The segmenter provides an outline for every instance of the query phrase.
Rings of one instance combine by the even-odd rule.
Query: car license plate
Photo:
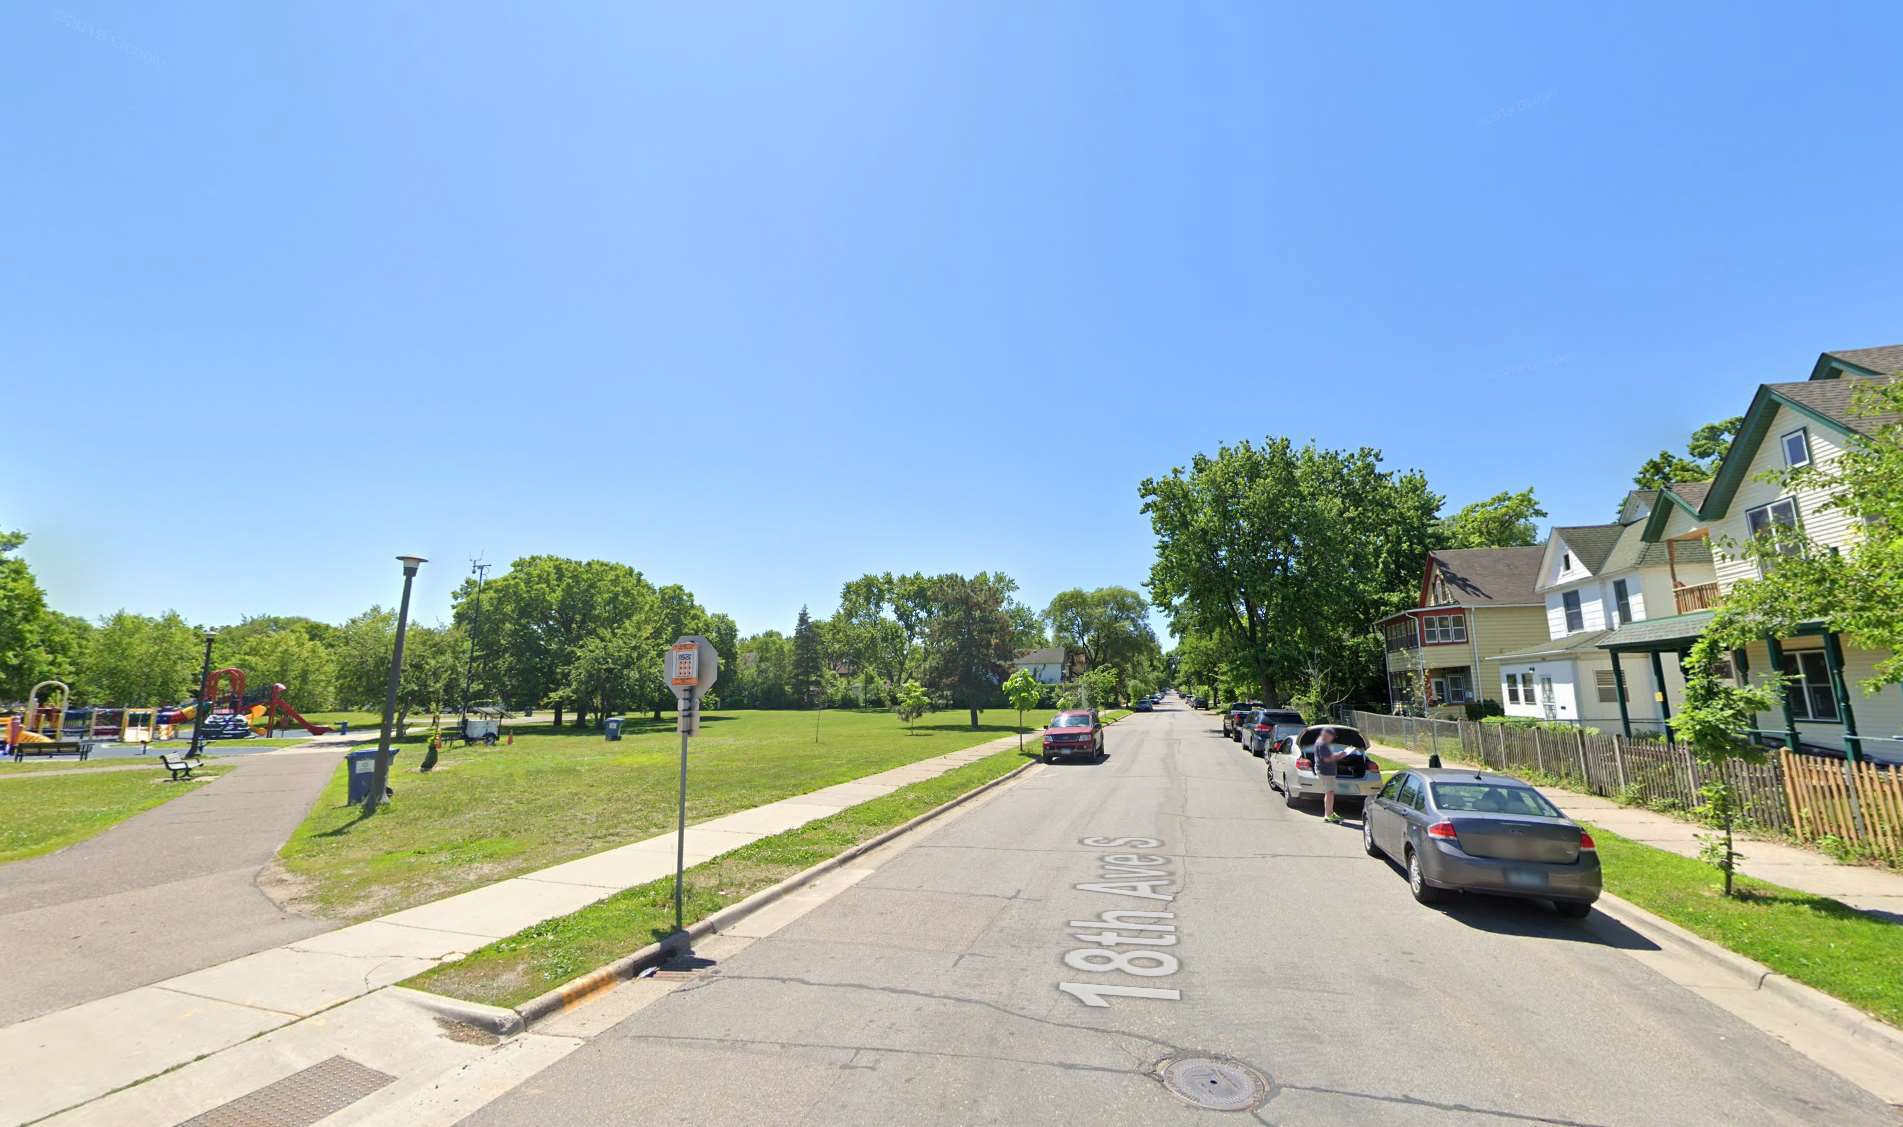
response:
[[[1547,876],[1543,871],[1528,869],[1508,869],[1506,873],[1506,881],[1510,886],[1522,888],[1545,888],[1548,882]]]

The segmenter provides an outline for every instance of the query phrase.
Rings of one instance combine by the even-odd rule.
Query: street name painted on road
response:
[[[1172,913],[1158,910],[1105,909],[1096,920],[1071,920],[1067,926],[1084,930],[1072,934],[1074,939],[1095,945],[1074,949],[1062,956],[1065,965],[1075,970],[1101,974],[1122,973],[1141,978],[1166,977],[1181,968],[1176,955],[1156,948],[1176,946],[1178,939]],[[1081,891],[1167,903],[1174,899],[1168,856],[1136,851],[1160,848],[1163,842],[1157,838],[1092,836],[1079,840],[1086,847],[1119,850],[1102,855],[1102,880],[1073,886]],[[1057,988],[1091,1007],[1108,1007],[1108,998],[1123,997],[1180,1000],[1181,992],[1175,989],[1118,985],[1111,982],[1058,982]]]

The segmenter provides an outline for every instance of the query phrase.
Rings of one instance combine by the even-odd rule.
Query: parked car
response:
[[[1307,800],[1320,801],[1324,790],[1309,753],[1322,730],[1333,730],[1335,746],[1347,754],[1336,763],[1335,789],[1338,810],[1344,802],[1353,808],[1381,789],[1382,779],[1378,766],[1367,753],[1368,742],[1357,729],[1341,725],[1324,724],[1310,726],[1270,747],[1265,757],[1268,782],[1272,788],[1282,792],[1287,806],[1294,807]]]
[[[1133,710],[1137,712],[1149,712],[1153,711],[1154,705],[1152,698],[1145,697],[1138,700],[1133,706]]]
[[[1047,764],[1060,757],[1101,757],[1105,752],[1104,727],[1093,710],[1066,710],[1055,715],[1042,734],[1042,758]]]
[[[1250,751],[1258,757],[1264,756],[1269,746],[1287,737],[1300,735],[1306,728],[1306,722],[1299,712],[1285,709],[1259,709],[1245,723],[1245,738]]]
[[[1260,702],[1245,701],[1233,703],[1224,710],[1222,717],[1222,734],[1227,738],[1238,740],[1244,717],[1261,707]]]
[[[1206,709],[1208,705],[1207,699],[1201,696],[1196,696],[1191,699],[1192,707],[1199,710]]]
[[[1395,774],[1365,806],[1363,818],[1364,849],[1372,856],[1392,858],[1405,868],[1413,896],[1422,903],[1432,903],[1453,890],[1552,900],[1562,917],[1585,918],[1602,889],[1602,873],[1593,838],[1529,784],[1507,775],[1452,769],[1410,769]]]

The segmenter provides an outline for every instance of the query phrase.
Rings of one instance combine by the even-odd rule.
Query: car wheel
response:
[[[1273,790],[1280,790],[1272,765],[1265,768],[1265,773],[1268,784]]]
[[[1407,869],[1410,888],[1413,896],[1420,904],[1431,904],[1437,902],[1441,897],[1441,891],[1426,883],[1417,853],[1410,848],[1407,853]]]
[[[1286,807],[1291,808],[1297,808],[1299,805],[1299,800],[1295,792],[1290,788],[1284,788],[1283,793]]]
[[[1584,919],[1590,914],[1592,907],[1591,902],[1567,901],[1557,901],[1554,906],[1561,917],[1569,919]]]
[[[1040,758],[1043,763],[1048,765],[1054,762],[1054,756],[1049,752],[1048,751],[1041,753]]]
[[[1372,832],[1371,824],[1368,819],[1366,812],[1364,810],[1362,822],[1364,849],[1368,856],[1377,857],[1384,856],[1375,842]]]

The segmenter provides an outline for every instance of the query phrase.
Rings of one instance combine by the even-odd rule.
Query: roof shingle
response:
[[[1903,421],[1903,415],[1892,413],[1869,415],[1859,414],[1854,410],[1856,393],[1860,388],[1877,385],[1880,381],[1874,379],[1845,377],[1837,379],[1768,384],[1768,388],[1777,395],[1797,403],[1858,433],[1873,434],[1885,425]]]
[[[1544,600],[1534,591],[1545,550],[1543,546],[1497,548],[1450,549],[1434,552],[1431,557],[1446,583],[1449,595],[1458,605],[1469,606],[1542,604]]]

